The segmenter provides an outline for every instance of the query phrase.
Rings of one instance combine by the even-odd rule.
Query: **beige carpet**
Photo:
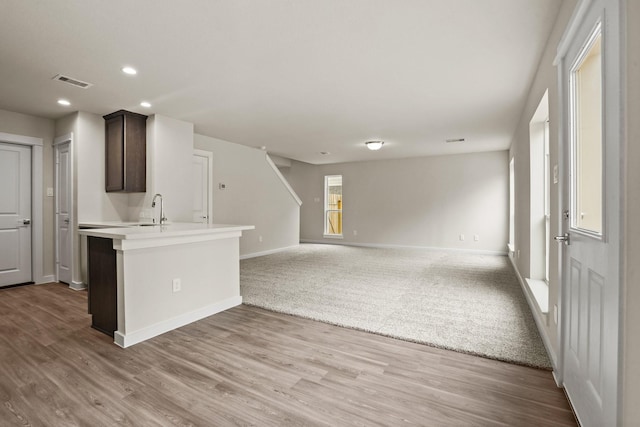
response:
[[[302,244],[297,248],[271,255],[240,261],[241,294],[245,304],[420,343],[539,368],[550,368],[550,362],[515,274],[506,256],[472,255],[454,252],[402,249],[385,249],[327,245]]]

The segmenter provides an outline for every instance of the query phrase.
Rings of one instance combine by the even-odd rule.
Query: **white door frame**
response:
[[[58,196],[57,191],[58,187],[57,176],[57,162],[56,147],[63,144],[69,143],[69,153],[70,159],[69,166],[71,179],[69,181],[71,201],[71,208],[69,211],[70,245],[71,256],[69,261],[72,278],[69,284],[70,289],[81,290],[86,289],[86,285],[81,282],[77,282],[73,280],[73,273],[75,270],[75,243],[76,227],[74,211],[74,201],[73,197],[74,191],[74,177],[75,171],[73,165],[73,133],[69,133],[55,138],[53,142],[54,152],[53,158],[54,166],[54,190],[56,199],[55,203],[54,212],[55,240],[55,270],[56,280],[58,280],[58,264],[59,256],[58,252],[59,234],[59,228],[57,210]]]
[[[559,45],[554,63],[558,68],[558,90],[561,102],[560,114],[561,116],[559,134],[561,143],[559,164],[568,169],[570,160],[566,154],[566,144],[570,144],[568,123],[570,119],[567,115],[569,108],[568,85],[564,71],[567,66],[567,55],[578,34],[582,31],[588,17],[596,13],[603,24],[603,40],[609,40],[603,46],[604,52],[603,73],[605,77],[603,84],[603,125],[604,155],[603,170],[604,175],[603,200],[607,209],[603,212],[605,241],[610,245],[607,251],[607,282],[616,288],[617,295],[618,313],[614,324],[607,324],[608,341],[604,343],[608,361],[614,361],[605,367],[604,378],[604,395],[607,401],[603,406],[604,416],[608,425],[617,425],[621,415],[620,382],[621,376],[619,358],[622,342],[618,339],[620,327],[620,280],[621,262],[620,251],[624,243],[624,224],[621,217],[622,208],[623,172],[621,167],[622,133],[622,117],[624,117],[624,106],[621,100],[621,94],[625,94],[622,75],[624,67],[622,55],[624,24],[621,14],[622,0],[581,0],[576,9]],[[559,354],[556,375],[557,381],[565,382],[565,350],[567,338],[564,325],[568,322],[567,296],[568,292],[567,272],[563,267],[559,306],[561,311],[558,329]],[[563,172],[561,181],[560,206],[564,209],[571,208],[571,201],[567,199],[569,193],[567,189],[569,185]],[[562,230],[569,230],[566,219]],[[607,108],[614,104],[616,108]],[[560,263],[564,268],[564,260]],[[583,418],[581,422],[589,422]]]
[[[39,138],[0,132],[0,142],[31,146],[31,158],[32,187],[31,189],[32,201],[32,233],[31,238],[32,242],[32,263],[31,268],[33,281],[37,284],[46,283],[54,281],[54,275],[50,275],[44,276],[43,270],[44,256],[44,246],[43,242],[44,238],[43,215],[43,139]]]
[[[209,151],[197,149],[194,149],[192,154],[207,158],[208,168],[208,200],[207,223],[212,225],[213,221],[213,153]]]

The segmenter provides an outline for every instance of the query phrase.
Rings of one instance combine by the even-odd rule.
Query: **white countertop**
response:
[[[117,240],[144,239],[152,239],[182,236],[190,236],[221,233],[232,232],[255,229],[253,225],[206,224],[198,223],[172,223],[160,225],[140,225],[140,223],[130,222],[102,221],[96,221],[92,222],[83,222],[79,224],[80,229],[79,232],[82,235],[107,238]],[[84,229],[81,227],[95,227]]]

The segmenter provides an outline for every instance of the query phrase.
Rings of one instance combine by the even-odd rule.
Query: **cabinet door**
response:
[[[117,320],[117,269],[116,252],[113,248],[113,243],[111,239],[93,237],[89,236],[87,240],[88,264],[89,290],[89,309],[92,315],[92,327],[106,334],[113,336],[118,327]]]
[[[130,115],[125,115],[124,136],[125,157],[124,168],[124,191],[131,192],[146,192],[146,116]]]
[[[122,191],[125,189],[124,172],[124,117],[120,116],[106,120],[105,124],[106,130],[106,167],[105,171],[106,175],[106,191]]]

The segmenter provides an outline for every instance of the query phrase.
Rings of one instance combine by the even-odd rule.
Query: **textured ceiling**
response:
[[[156,113],[195,123],[195,132],[254,147],[266,146],[269,152],[313,164],[507,149],[509,145],[542,52],[562,1],[558,0],[250,0],[184,0],[177,2],[150,0],[107,0],[43,1],[3,0],[0,30],[0,108],[43,117],[58,118],[77,110],[103,115],[122,108],[151,115]],[[95,84],[89,89],[79,89],[51,79],[59,73]],[[387,141],[381,151],[369,152],[363,143],[371,138]],[[139,69],[135,77],[124,75],[120,69],[127,64]],[[464,144],[445,144],[447,138],[467,138]],[[59,98],[71,100],[70,108],[56,105]],[[152,103],[150,110],[138,106],[142,99]]]

